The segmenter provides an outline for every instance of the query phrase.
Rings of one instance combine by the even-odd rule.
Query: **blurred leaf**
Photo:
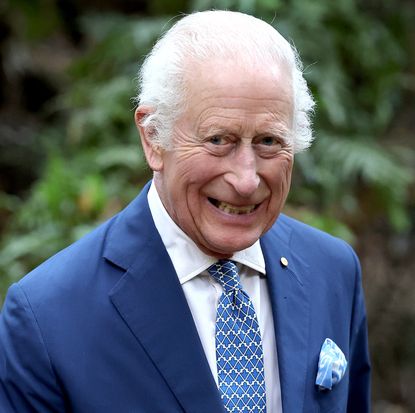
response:
[[[60,23],[56,8],[56,2],[52,0],[9,0],[10,2],[9,7],[15,12],[12,14],[13,20],[11,23],[17,31],[25,37],[26,41],[33,42],[50,35],[60,26]]]
[[[324,216],[320,214],[314,212],[310,210],[302,209],[301,210],[291,211],[290,213],[291,215],[305,223],[342,239],[353,245],[355,242],[355,236],[351,230],[345,224],[341,222],[337,219],[326,215]]]
[[[77,200],[77,202],[80,213],[84,214],[95,215],[100,213],[104,207],[107,199],[104,182],[102,176],[97,174],[91,174],[86,176],[82,183],[81,190]]]
[[[105,170],[116,167],[122,166],[136,171],[140,168],[143,168],[145,164],[145,161],[139,148],[138,143],[134,145],[117,146],[113,146],[102,150],[96,155],[95,160],[97,165],[100,169]]]

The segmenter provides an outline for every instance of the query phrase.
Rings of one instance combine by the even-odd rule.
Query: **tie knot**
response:
[[[208,272],[214,279],[220,283],[226,293],[236,289],[241,288],[240,283],[240,279],[238,274],[238,270],[236,265],[233,261],[227,260],[220,260],[208,268]]]

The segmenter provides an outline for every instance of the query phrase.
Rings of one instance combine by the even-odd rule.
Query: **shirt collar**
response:
[[[161,201],[153,181],[148,192],[148,200],[149,206],[154,222],[175,269],[181,284],[195,277],[217,261],[217,259],[202,252],[193,241],[176,224],[169,215]],[[231,259],[247,266],[265,275],[265,263],[259,240],[257,240],[252,246],[241,251],[235,252]]]

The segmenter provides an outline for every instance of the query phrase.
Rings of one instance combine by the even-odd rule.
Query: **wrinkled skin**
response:
[[[293,163],[293,148],[291,135],[293,110],[291,78],[288,69],[283,65],[262,68],[258,67],[242,68],[216,60],[194,67],[188,79],[187,109],[175,124],[172,137],[173,149],[165,150],[153,145],[149,131],[140,125],[141,119],[153,109],[140,106],[136,112],[136,122],[140,132],[147,160],[154,173],[155,184],[164,206],[177,225],[207,254],[219,258],[228,258],[235,252],[251,246],[272,226],[282,209],[289,190]]]

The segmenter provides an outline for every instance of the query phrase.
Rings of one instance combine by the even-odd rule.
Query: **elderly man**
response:
[[[341,241],[280,214],[289,190],[294,153],[307,148],[311,141],[309,114],[314,107],[294,51],[272,26],[250,16],[233,12],[211,11],[185,16],[157,43],[142,67],[138,105],[135,116],[147,162],[154,173],[154,178],[125,210],[70,247],[57,254],[10,288],[0,320],[0,412],[5,413],[53,412],[94,413],[193,413],[248,412],[262,413],[339,412],[369,412],[369,369],[366,322],[358,260],[350,247]]]

